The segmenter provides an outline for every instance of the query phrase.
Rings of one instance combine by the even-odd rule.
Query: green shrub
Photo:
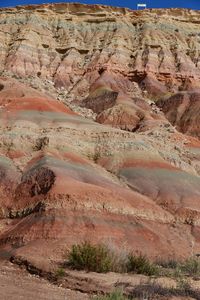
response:
[[[192,297],[192,299],[200,300],[200,290],[194,289],[186,282],[176,287],[164,287],[159,284],[155,282],[151,282],[153,283],[141,284],[135,287],[134,287],[130,294],[129,295],[137,299],[143,299],[144,295],[146,299],[160,299],[159,295],[160,296],[170,298],[174,296],[175,297]]]
[[[65,270],[63,268],[59,268],[57,269],[55,274],[57,278],[63,277],[65,274]]]
[[[127,267],[127,271],[139,274],[142,274],[150,276],[154,275],[158,275],[158,267],[154,264],[150,262],[146,256],[140,254],[139,256],[135,256],[137,255],[130,254],[128,257]]]
[[[110,250],[104,245],[93,245],[88,242],[85,242],[79,245],[73,245],[71,250],[68,255],[68,264],[72,269],[91,271],[102,273],[108,272],[112,270],[112,254]]]
[[[128,300],[128,298],[122,295],[124,294],[120,291],[116,291],[108,295],[96,297],[93,298],[93,300]]]
[[[192,257],[192,258],[187,259],[185,262],[180,265],[181,270],[189,275],[193,276],[197,275],[198,277],[200,274],[200,259]]]
[[[91,271],[101,273],[105,273],[110,271],[117,272],[129,272],[151,276],[154,275],[158,275],[160,269],[156,265],[150,262],[146,256],[141,255],[137,256],[132,254],[118,253],[117,251],[111,250],[107,246],[98,244],[93,246],[90,242],[84,242],[79,245],[73,245],[71,250],[67,256],[68,260],[67,265],[73,269]]]
[[[155,263],[158,265],[164,268],[175,269],[179,266],[179,262],[174,259],[169,259],[167,260],[159,260]]]

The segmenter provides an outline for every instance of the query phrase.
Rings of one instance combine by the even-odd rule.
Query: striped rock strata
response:
[[[112,243],[117,247],[124,245],[130,250],[144,253],[153,258],[187,257],[200,251],[200,203],[200,146],[197,110],[199,99],[197,87],[199,83],[200,71],[198,45],[199,12],[184,10],[148,10],[136,12],[126,9],[101,6],[88,6],[77,4],[57,4],[51,5],[20,7],[0,10],[0,39],[1,43],[0,62],[0,210],[0,255],[21,256],[40,267],[50,267],[51,263],[61,261],[65,252],[72,244],[88,239],[94,242]]]

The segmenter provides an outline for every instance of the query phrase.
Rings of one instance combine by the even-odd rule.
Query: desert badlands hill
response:
[[[125,247],[131,251],[140,252],[153,259],[187,258],[200,252],[200,61],[200,11],[179,9],[131,11],[127,9],[102,6],[89,6],[76,4],[54,4],[0,9],[0,257],[21,260],[43,270],[50,269],[63,259],[63,254],[73,244],[88,240],[94,243],[109,243],[118,248]]]

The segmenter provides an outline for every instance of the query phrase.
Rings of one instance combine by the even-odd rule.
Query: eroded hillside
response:
[[[78,4],[54,4],[48,5],[20,7],[0,10],[0,193],[0,244],[2,256],[20,257],[39,268],[50,269],[63,259],[64,252],[73,244],[89,239],[93,242],[111,243],[119,248],[124,245],[133,251],[139,251],[152,258],[185,258],[200,252],[200,124],[200,93],[199,22],[200,12],[181,9],[132,11],[127,9],[99,6],[89,6]]]

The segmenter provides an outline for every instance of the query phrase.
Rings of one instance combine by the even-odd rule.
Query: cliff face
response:
[[[199,106],[200,93],[198,89],[200,77],[199,44],[199,12],[187,10],[151,10],[139,11],[101,6],[89,6],[77,4],[57,4],[51,5],[20,7],[0,10],[0,136],[0,226],[0,243],[2,252],[22,256],[36,265],[47,264],[61,259],[66,248],[75,243],[85,240],[111,242],[119,247],[124,244],[133,251],[141,251],[151,257],[186,257],[200,251],[200,203],[200,166],[199,162],[200,152]]]
[[[64,87],[67,91],[67,96],[72,99],[81,99],[87,96],[90,87],[98,79],[101,86],[106,79],[108,85],[116,90],[132,95],[137,85],[146,90],[154,96],[162,93],[197,86],[200,75],[199,46],[199,12],[175,9],[169,10],[156,10],[134,11],[124,9],[100,6],[89,6],[78,4],[54,4],[39,6],[19,7],[0,11],[1,34],[0,39],[1,46],[0,67],[1,72],[6,71],[21,77],[37,77],[38,81],[51,80],[58,87]]]

